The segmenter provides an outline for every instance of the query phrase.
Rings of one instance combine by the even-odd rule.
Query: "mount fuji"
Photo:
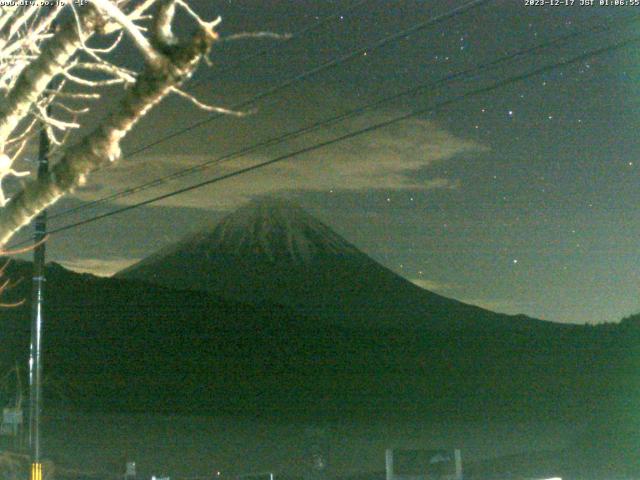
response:
[[[520,315],[512,316],[493,313],[422,289],[373,260],[326,225],[295,204],[280,199],[268,198],[252,202],[229,214],[216,225],[169,246],[118,273],[119,278],[144,281],[178,289],[201,290],[228,298],[254,303],[274,303],[291,307],[299,312],[351,327],[395,327],[410,328],[469,327],[479,325],[483,327],[513,327],[547,323]]]
[[[361,415],[424,415],[447,418],[485,418],[489,415],[513,418],[586,418],[599,408],[631,404],[629,398],[637,398],[638,345],[640,336],[637,320],[595,327],[548,322],[525,317],[498,314],[423,290],[382,266],[299,207],[280,201],[256,201],[227,216],[216,226],[166,248],[112,278],[100,278],[52,265],[47,270],[46,341],[44,345],[48,373],[69,385],[73,404],[89,409],[202,413],[226,412],[298,417]],[[25,307],[2,310],[1,335],[0,365],[25,364],[29,342],[30,282],[21,282],[5,301],[26,300]],[[15,261],[7,278],[30,278],[31,264]]]

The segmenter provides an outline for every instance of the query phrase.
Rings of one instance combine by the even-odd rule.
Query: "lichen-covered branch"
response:
[[[162,62],[162,59],[139,29],[127,15],[109,0],[90,0],[95,6],[101,10],[112,19],[123,27],[124,31],[129,35],[149,65]]]
[[[208,23],[206,28],[202,28],[187,42],[175,45],[168,51],[159,55],[160,61],[149,64],[127,91],[118,108],[110,115],[94,130],[73,146],[69,147],[47,176],[28,181],[23,188],[0,212],[0,245],[4,245],[19,228],[27,224],[41,211],[52,204],[65,194],[82,184],[89,173],[104,165],[117,160],[121,156],[120,142],[136,123],[154,106],[192,74],[202,58],[206,56],[212,44],[217,38],[212,28],[213,23]]]
[[[245,114],[204,103],[179,87],[190,76],[201,60],[206,58],[212,43],[219,39],[214,30],[221,18],[206,22],[183,0],[89,0],[89,4],[80,8],[67,1],[67,16],[59,16],[61,8],[44,9],[0,7],[0,247],[5,244],[18,229],[27,224],[40,212],[84,182],[89,173],[119,159],[121,141],[141,118],[168,94],[174,92],[203,110],[235,115]],[[22,176],[28,173],[11,167],[39,131],[46,132],[53,149],[50,153],[52,167],[49,173],[39,178],[23,181],[20,192],[5,200],[1,182],[7,175]],[[84,125],[81,119],[91,101],[100,98],[100,89],[111,85],[122,85],[125,90],[124,96],[115,109],[87,134],[81,129]],[[142,73],[118,64],[118,57],[112,53],[121,43],[123,36],[128,37],[140,52],[146,63]],[[176,9],[181,9],[197,25],[197,32],[188,41],[182,41],[172,30]],[[99,43],[87,44],[93,36],[103,40]],[[150,15],[146,13],[154,5],[157,11]]]
[[[15,84],[9,91],[0,109],[0,154],[4,151],[5,143],[12,133],[42,95],[53,78],[64,72],[70,59],[82,45],[81,33],[74,22],[69,22],[64,27],[59,29],[52,38],[42,44],[41,51],[37,58],[22,69]],[[87,32],[91,33],[105,23],[103,18],[94,8],[84,8],[81,17],[81,26],[86,36]]]

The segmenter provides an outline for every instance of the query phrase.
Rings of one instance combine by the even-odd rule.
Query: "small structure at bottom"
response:
[[[462,461],[460,449],[444,450],[412,449],[387,449],[385,458],[386,472],[386,480],[462,480]]]
[[[125,465],[125,469],[124,480],[135,480],[136,478],[136,463],[132,461],[128,461]]]

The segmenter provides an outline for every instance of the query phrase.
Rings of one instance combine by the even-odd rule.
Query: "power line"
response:
[[[370,52],[431,26],[453,18],[495,0],[473,0],[423,22],[419,22],[408,28],[386,36],[372,43],[365,47],[361,47],[339,57],[330,60],[259,93],[248,99],[233,105],[229,109],[237,110],[277,93],[292,85],[305,80],[321,72],[344,63],[366,52]],[[205,119],[201,120],[130,152],[124,154],[122,158],[129,158],[178,136],[182,135],[205,124],[225,116],[224,114],[216,113]],[[94,202],[49,216],[53,218],[75,211],[93,206]]]
[[[227,108],[235,110],[241,109],[262,99],[275,94],[294,84],[301,82],[323,71],[342,64],[366,52],[370,52],[431,26],[456,17],[473,9],[495,0],[473,0],[423,22],[417,23],[408,28],[386,36],[364,47],[360,47],[348,53],[323,63],[318,66],[297,75],[281,83],[263,91],[246,100],[235,104]],[[203,120],[199,121],[125,154],[123,158],[129,158],[178,136],[182,135],[194,129],[224,116],[224,114],[216,113]]]
[[[510,61],[553,47],[589,33],[609,31],[613,27],[618,28],[623,24],[637,22],[640,17],[640,13],[614,25],[611,21],[569,33],[541,43],[537,45],[516,51],[487,63],[483,63],[449,75],[434,81],[423,82],[413,87],[342,113],[332,117],[284,134],[276,136],[207,161],[195,166],[179,170],[167,175],[114,193],[88,203],[54,214],[49,218],[58,218],[117,199],[129,196],[166,183],[192,174],[255,151],[261,148],[277,145],[284,142],[301,136],[323,127],[332,125],[400,98],[417,93],[422,90],[467,77],[471,77],[491,68],[494,68]]]
[[[458,16],[470,10],[481,6],[494,0],[473,0],[423,22],[419,22],[408,28],[382,38],[365,47],[361,47],[346,54],[323,63],[283,82],[259,93],[248,99],[229,107],[231,109],[241,109],[261,99],[277,93],[296,83],[306,80],[316,74],[355,58],[364,52],[370,52],[430,26]],[[124,155],[123,158],[129,158],[178,136],[182,135],[211,121],[224,117],[224,115],[216,113],[200,121],[194,123]],[[50,218],[55,218],[75,211],[93,206],[94,202],[89,203],[51,216]],[[102,201],[95,201],[102,204]]]
[[[599,48],[571,58],[538,68],[528,72],[495,82],[491,85],[466,92],[453,98],[439,103],[434,106],[417,109],[389,120],[377,123],[350,133],[291,152],[230,173],[158,196],[103,214],[57,228],[48,232],[52,235],[137,208],[231,178],[301,155],[312,152],[357,136],[381,129],[404,120],[429,113],[467,98],[487,93],[511,84],[525,80],[548,72],[563,67],[618,50],[640,41],[640,36],[636,36],[606,47]]]

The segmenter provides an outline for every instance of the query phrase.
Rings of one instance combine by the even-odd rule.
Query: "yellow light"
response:
[[[31,473],[30,480],[41,480],[43,479],[42,470],[42,464],[40,463],[32,463],[31,468]]]

